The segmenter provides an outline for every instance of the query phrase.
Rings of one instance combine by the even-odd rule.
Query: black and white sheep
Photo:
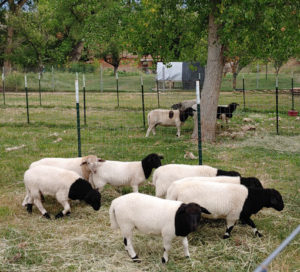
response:
[[[219,105],[217,109],[217,119],[222,119],[224,122],[224,118],[227,124],[229,118],[232,118],[233,114],[233,113],[236,109],[239,104],[235,103],[231,103],[228,105]]]
[[[35,167],[41,165],[51,166],[60,168],[76,172],[78,174],[84,179],[89,181],[94,188],[94,185],[91,180],[89,180],[90,171],[86,164],[87,162],[92,163],[97,161],[98,160],[97,156],[93,155],[89,155],[84,157],[70,158],[44,158],[39,160],[32,163],[31,162],[30,168]]]
[[[240,176],[239,172],[233,171],[227,171],[208,166],[204,165],[196,165],[174,164],[168,164],[163,166],[162,166],[155,170],[153,174],[153,180],[152,182],[156,189],[156,196],[161,197],[165,196],[169,187],[174,181],[187,177],[192,177],[203,176],[207,177],[224,176]],[[253,179],[252,183],[256,185],[257,181],[260,185],[260,182],[254,178],[248,178]]]
[[[226,183],[222,183],[203,181],[192,181],[180,180],[173,183],[169,188],[167,192],[167,199],[176,200],[186,203],[193,202],[205,207],[211,214],[203,216],[214,219],[221,218],[226,219],[227,225],[226,231],[223,237],[224,239],[229,238],[235,223],[239,219],[252,227],[255,235],[262,236],[258,231],[255,224],[250,218],[252,214],[255,214],[264,207],[270,208],[271,207],[280,212],[284,207],[284,205],[281,194],[275,189],[252,188],[248,188],[242,185]]]
[[[155,130],[156,126],[160,125],[163,126],[176,126],[177,130],[177,136],[180,137],[180,127],[182,126],[189,116],[193,116],[194,115],[194,111],[195,110],[190,107],[184,110],[174,110],[156,109],[149,112],[147,117],[148,119],[148,127],[146,135],[147,138],[152,130],[153,135],[155,135],[156,134]]]
[[[196,176],[192,177],[186,177],[179,180],[182,181],[188,181],[203,182],[201,181],[216,182],[225,183],[240,184],[250,188],[263,188],[260,182],[257,178],[252,177],[248,178],[246,176],[246,178],[238,176],[219,176],[211,177],[199,176]],[[168,188],[172,185],[172,183],[180,179],[178,179],[169,184],[169,186],[167,189],[163,179],[162,181],[161,178],[157,184],[156,182],[156,196],[161,197],[164,189],[164,196],[167,192]]]
[[[184,253],[186,257],[189,257],[188,243],[187,236],[191,232],[195,231],[200,222],[201,213],[209,213],[206,209],[201,207],[197,204],[193,203],[185,204],[179,201],[174,201],[162,199],[153,196],[137,193],[131,193],[117,198],[112,201],[109,211],[111,226],[114,230],[120,228],[124,240],[125,248],[133,261],[140,261],[132,245],[132,233],[135,228],[143,233],[150,234],[162,235],[164,250],[162,261],[164,263],[168,261],[168,251],[170,250],[172,240],[177,236],[181,236],[184,249]]]
[[[147,156],[141,161],[124,162],[120,161],[114,161],[98,159],[98,161],[92,163],[87,161],[86,163],[87,167],[91,170],[91,178],[97,189],[102,190],[105,185],[108,184],[115,186],[119,186],[130,185],[134,192],[138,192],[138,186],[147,179],[148,179],[151,174],[152,170],[161,166],[161,160],[164,157],[153,153]]]
[[[50,219],[50,216],[43,206],[41,200],[41,195],[49,195],[55,197],[60,204],[65,208],[60,212],[54,217],[57,218],[62,217],[65,215],[70,214],[70,206],[68,201],[69,199],[76,200],[83,200],[88,204],[93,207],[94,210],[99,210],[101,205],[101,195],[97,190],[93,189],[89,182],[81,178],[81,176],[72,171],[55,167],[43,165],[38,165],[40,166],[33,167],[27,170],[24,175],[24,182],[26,189],[26,195],[22,204],[22,205],[27,207],[27,212],[32,213],[32,205],[35,204],[45,218]]]

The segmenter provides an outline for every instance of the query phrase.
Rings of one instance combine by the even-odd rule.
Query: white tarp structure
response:
[[[160,81],[166,80],[175,81],[181,82],[182,80],[183,62],[171,62],[166,65],[165,66],[162,62],[158,62],[157,65],[157,80]]]
[[[178,82],[182,82],[182,89],[195,89],[195,82],[200,79],[201,86],[203,86],[204,79],[205,75],[205,68],[200,66],[200,62],[171,62],[164,65],[162,62],[158,62],[157,65],[157,78],[156,76],[157,81],[163,83],[163,91],[165,88],[165,81]]]

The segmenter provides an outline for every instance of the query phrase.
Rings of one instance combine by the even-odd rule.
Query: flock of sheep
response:
[[[109,211],[111,225],[112,229],[120,229],[125,247],[132,260],[136,262],[140,261],[133,247],[132,241],[133,231],[136,227],[141,233],[162,235],[164,251],[161,262],[166,263],[173,238],[181,236],[185,256],[189,257],[187,234],[196,231],[202,217],[226,219],[227,226],[223,238],[229,238],[235,223],[239,220],[251,226],[255,235],[261,236],[254,223],[250,218],[264,207],[271,207],[280,212],[284,207],[283,201],[279,192],[273,189],[265,189],[256,177],[243,177],[236,171],[226,171],[208,166],[173,164],[161,165],[162,156],[152,153],[140,161],[127,162],[104,160],[92,155],[81,158],[45,158],[32,163],[24,175],[26,194],[22,205],[26,207],[28,212],[32,213],[33,203],[38,208],[44,217],[50,219],[51,217],[42,204],[44,195],[54,196],[64,208],[54,218],[59,218],[71,213],[69,199],[83,200],[95,210],[99,210],[101,205],[101,191],[106,184],[117,186],[130,185],[134,192],[118,197],[112,201]],[[149,178],[154,168],[153,183],[155,187],[155,196],[138,193],[138,186]]]

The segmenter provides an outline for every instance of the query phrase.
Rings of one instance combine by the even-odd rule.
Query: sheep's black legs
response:
[[[141,262],[141,261],[134,250],[132,243],[132,234],[127,233],[129,234],[125,235],[124,236],[124,241],[123,239],[125,247],[125,248],[127,251],[129,255],[134,262]]]
[[[163,237],[164,252],[163,255],[162,259],[162,263],[167,263],[168,261],[168,251],[169,251],[171,247],[171,241],[173,240],[167,237]]]
[[[227,220],[226,224],[227,222],[227,227],[225,233],[223,237],[223,239],[226,239],[230,237],[230,234],[234,226],[235,222],[235,220],[227,219],[226,222]]]
[[[226,231],[224,237],[223,235],[223,239],[226,239],[230,237],[230,234],[234,226],[233,225],[231,226],[226,228]]]
[[[263,235],[260,233],[258,231],[254,222],[249,218],[243,218],[243,221],[250,226],[251,226],[254,232],[254,234],[258,236],[258,237],[262,237]]]
[[[34,205],[29,203],[27,204],[26,205],[27,212],[31,214],[32,212],[32,206]]]

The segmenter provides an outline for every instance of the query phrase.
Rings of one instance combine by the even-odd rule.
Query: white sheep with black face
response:
[[[146,135],[147,138],[152,130],[153,135],[157,134],[156,133],[155,130],[156,126],[160,125],[163,126],[176,126],[177,130],[177,136],[180,137],[180,127],[182,126],[189,116],[193,116],[194,114],[194,110],[190,107],[184,110],[174,110],[156,109],[149,112],[147,117],[148,119],[148,127]]]
[[[170,250],[172,240],[177,236],[181,236],[184,249],[184,253],[186,257],[189,257],[188,243],[187,236],[191,232],[195,231],[200,223],[201,213],[209,213],[206,209],[201,207],[197,204],[193,203],[185,204],[179,201],[175,201],[167,200],[148,195],[137,193],[130,193],[117,198],[112,201],[109,211],[111,226],[114,230],[120,228],[124,241],[125,248],[133,261],[140,261],[133,247],[132,242],[133,230],[136,229],[145,234],[150,234],[161,235],[163,239],[164,253],[161,261],[165,264],[168,260],[168,251]]]
[[[26,195],[22,204],[22,205],[27,207],[27,212],[32,213],[32,205],[35,204],[45,218],[50,219],[50,216],[42,204],[41,199],[41,195],[49,195],[55,197],[60,204],[65,208],[60,212],[54,218],[59,218],[70,213],[69,199],[76,200],[83,200],[88,204],[92,206],[94,210],[99,210],[101,203],[101,195],[97,190],[93,189],[89,182],[81,178],[81,176],[72,171],[55,167],[43,165],[39,165],[31,168],[26,171],[24,175],[24,182],[26,189]]]
[[[226,231],[223,237],[224,239],[229,238],[235,223],[239,219],[253,228],[255,235],[262,236],[258,231],[255,224],[250,218],[252,214],[255,214],[264,207],[271,207],[280,212],[284,207],[284,205],[281,194],[275,189],[252,188],[247,188],[246,186],[237,184],[202,181],[187,178],[174,182],[168,189],[166,199],[181,201],[185,203],[194,202],[206,208],[211,214],[203,216],[214,219],[221,218],[226,219],[227,225]]]
[[[210,166],[204,165],[197,165],[175,164],[168,164],[163,166],[162,166],[155,170],[153,174],[153,178],[152,182],[155,187],[156,192],[156,196],[161,197],[165,196],[169,187],[174,181],[187,177],[195,177],[202,176],[206,177],[227,176],[240,176],[239,172],[233,171],[227,171],[215,168]],[[249,181],[249,183],[257,183],[254,181]]]
[[[41,165],[51,166],[60,168],[73,171],[80,175],[83,179],[88,180],[91,184],[94,189],[94,183],[93,185],[92,180],[89,180],[90,172],[89,168],[87,166],[86,162],[92,163],[98,161],[98,160],[97,156],[93,155],[89,155],[84,157],[70,158],[44,158],[39,160],[32,163],[31,162],[30,168],[35,167]]]
[[[138,192],[138,186],[148,178],[151,174],[152,170],[161,166],[161,160],[163,157],[154,153],[147,155],[142,161],[132,161],[128,162],[104,160],[100,159],[96,162],[91,163],[87,161],[86,163],[87,167],[91,170],[91,175],[90,177],[95,185],[95,187],[101,191],[106,184],[109,184],[113,186],[122,186],[127,185],[131,186],[134,192]]]

